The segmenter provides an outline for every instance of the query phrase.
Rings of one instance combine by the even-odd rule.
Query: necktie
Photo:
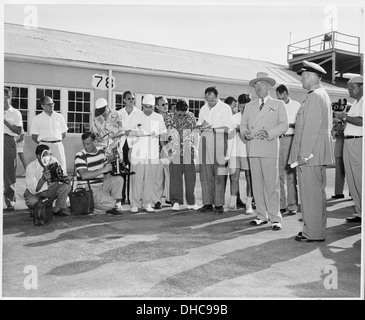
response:
[[[264,99],[261,99],[262,102],[259,108],[259,111],[261,111],[264,106]]]

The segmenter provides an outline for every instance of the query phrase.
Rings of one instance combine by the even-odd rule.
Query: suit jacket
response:
[[[333,146],[331,137],[332,117],[331,101],[325,89],[319,84],[312,89],[304,101],[297,114],[295,129],[295,133],[289,158],[289,164],[296,162],[299,155],[306,158],[313,154],[313,158],[308,163],[309,166],[324,165],[328,165],[334,163],[333,152]]]
[[[248,141],[247,145],[248,157],[270,157],[279,158],[279,139],[278,137],[286,132],[289,126],[286,110],[284,102],[276,99],[274,99],[269,96],[262,110],[259,112],[259,100],[252,101],[246,105],[241,121],[240,128],[241,137],[244,137],[245,131],[249,129],[253,135],[260,130],[263,129],[267,131],[269,136],[269,140],[260,140],[256,138]]]

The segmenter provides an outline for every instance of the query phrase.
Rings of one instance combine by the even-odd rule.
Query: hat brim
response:
[[[262,81],[266,81],[270,83],[272,87],[273,86],[277,83],[276,82],[273,78],[267,77],[259,77],[254,79],[249,82],[249,86],[254,87],[257,82]]]

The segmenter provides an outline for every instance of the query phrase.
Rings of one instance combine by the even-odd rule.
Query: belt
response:
[[[279,136],[279,138],[286,137],[290,137],[295,135],[293,134],[283,134]]]
[[[361,138],[364,136],[353,136],[347,135],[349,136],[344,136],[344,139],[352,139]]]
[[[62,140],[48,141],[42,140],[39,142],[50,143],[57,143],[62,141]]]

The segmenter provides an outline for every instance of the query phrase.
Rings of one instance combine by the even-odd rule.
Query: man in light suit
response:
[[[298,73],[302,78],[302,85],[304,89],[308,90],[308,94],[297,114],[294,138],[289,158],[289,164],[297,163],[299,167],[298,172],[298,179],[301,203],[301,207],[303,222],[303,231],[296,236],[295,240],[302,242],[325,241],[326,219],[326,195],[325,191],[326,183],[326,166],[333,163],[333,149],[331,140],[332,112],[330,98],[320,82],[322,75],[327,73],[324,69],[317,64],[303,60],[303,67]]]
[[[282,217],[280,211],[280,190],[278,164],[279,158],[279,136],[285,133],[289,127],[287,115],[284,102],[270,97],[269,92],[270,87],[274,86],[276,81],[269,77],[267,73],[259,72],[256,78],[250,81],[249,85],[254,88],[259,99],[251,102],[247,104],[241,120],[240,131],[242,136],[245,136],[248,141],[248,155],[251,169],[253,190],[253,194],[256,201],[256,207],[257,215],[256,219],[250,222],[251,225],[259,225],[266,224],[270,218],[273,231],[282,229],[281,221]]]

